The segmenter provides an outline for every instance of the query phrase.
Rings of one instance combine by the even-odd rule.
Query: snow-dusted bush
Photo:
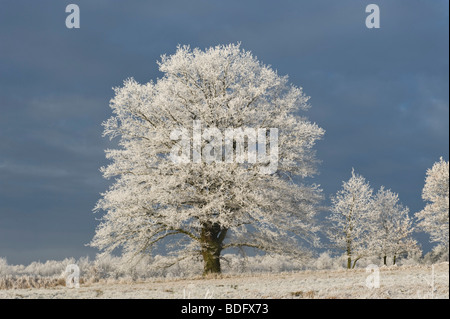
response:
[[[335,265],[336,258],[332,258],[329,253],[330,252],[322,252],[317,259],[313,260],[312,267],[314,269],[322,270],[323,269],[332,269],[336,268],[336,263]]]
[[[9,265],[5,259],[0,258],[0,289],[39,288],[47,288],[61,286],[65,286],[66,267],[70,264],[76,264],[80,269],[80,284],[88,284],[99,282],[121,282],[125,283],[155,279],[195,278],[202,275],[203,271],[202,264],[195,259],[200,257],[194,256],[180,260],[175,257],[157,255],[153,257],[146,256],[135,259],[124,256],[120,257],[102,254],[91,260],[86,257],[78,259],[70,258],[59,261],[52,260],[44,262],[33,262],[28,265]],[[311,258],[307,260],[280,255],[268,255],[244,256],[236,254],[223,254],[222,272],[226,275],[247,275],[265,273],[271,273],[290,272],[306,270],[337,270],[346,268],[347,255],[333,256],[328,252],[323,252],[316,258]],[[423,260],[418,255],[410,256],[398,260],[398,265],[414,265],[420,262],[433,263],[448,260],[448,254],[446,257],[436,249]],[[361,259],[357,268],[363,268],[370,264],[382,266],[383,262],[382,258],[376,257],[371,258],[367,257]]]
[[[414,251],[410,253],[406,256],[401,257],[399,260],[397,264],[401,266],[413,266],[425,263],[425,261],[423,257],[422,251],[418,250],[420,251]]]
[[[431,264],[444,262],[448,262],[449,260],[449,254],[448,245],[439,245],[435,247],[434,246],[433,250],[428,253],[424,256],[423,262],[426,264]]]
[[[305,268],[305,264],[290,256],[276,255],[261,255],[256,256],[248,257],[241,262],[244,264],[244,271],[239,271],[239,269],[235,269],[231,268],[229,271],[230,273],[245,272],[246,269],[248,273],[249,272],[254,272],[258,273],[263,272],[283,272],[300,270]],[[234,254],[234,258],[238,259],[243,257],[238,257]],[[235,265],[239,264],[236,261],[234,264]]]
[[[38,262],[33,262],[29,265],[24,268],[21,272],[26,275],[46,277],[54,277],[61,276],[65,271],[67,266],[71,264],[75,264],[76,260],[73,258],[67,258],[62,261],[49,260],[44,263]]]

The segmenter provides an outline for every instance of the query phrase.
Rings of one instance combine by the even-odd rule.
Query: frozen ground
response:
[[[11,298],[168,298],[216,298],[220,299],[249,298],[383,298],[449,298],[449,262],[428,266],[417,266],[383,267],[379,268],[379,288],[368,288],[367,284],[376,286],[375,273],[367,273],[365,269],[347,270],[321,270],[274,274],[242,275],[224,276],[220,278],[162,279],[157,279],[134,283],[106,282],[101,283],[83,284],[77,289],[72,289],[61,286],[47,289],[20,289],[0,290],[0,299]]]

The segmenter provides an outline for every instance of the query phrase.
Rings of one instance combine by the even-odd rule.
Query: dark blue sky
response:
[[[161,54],[174,53],[178,43],[202,48],[241,41],[243,49],[250,50],[263,62],[271,65],[281,74],[288,74],[292,83],[303,87],[306,94],[311,96],[312,107],[307,116],[328,132],[317,148],[321,174],[313,180],[321,185],[327,198],[339,189],[342,181],[349,179],[352,166],[378,189],[382,184],[398,193],[403,203],[414,212],[422,209],[421,193],[426,171],[441,155],[448,159],[449,147],[449,4],[447,0],[378,0],[206,1],[105,1],[26,1],[0,0],[0,255],[12,263],[27,263],[31,261],[95,255],[95,250],[85,246],[91,239],[98,221],[91,210],[109,183],[102,178],[98,168],[106,163],[103,150],[112,145],[102,134],[101,122],[110,116],[109,101],[113,95],[112,88],[131,76],[143,83],[161,76],[155,64]],[[65,7],[71,3],[79,4],[81,12],[81,29],[67,29]],[[381,29],[367,29],[365,7],[371,3],[379,4],[381,12]],[[430,249],[425,236],[418,236],[425,248]]]

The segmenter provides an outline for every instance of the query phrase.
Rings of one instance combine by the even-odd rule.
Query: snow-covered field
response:
[[[68,288],[61,286],[45,289],[18,289],[0,290],[0,299],[11,298],[167,298],[171,299],[190,298],[211,298],[215,299],[256,298],[379,298],[449,298],[449,262],[444,262],[431,266],[419,265],[415,266],[385,267],[379,268],[379,288],[369,288],[367,282],[371,286],[376,285],[375,272],[369,273],[363,268],[352,270],[310,270],[287,273],[243,275],[224,275],[219,278],[206,278],[199,277],[188,279],[149,279],[142,282],[125,283],[118,281],[105,281],[96,283],[82,284],[80,288]]]

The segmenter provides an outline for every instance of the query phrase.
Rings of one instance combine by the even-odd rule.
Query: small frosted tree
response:
[[[347,269],[354,268],[358,260],[368,254],[367,227],[369,220],[368,216],[371,208],[371,200],[373,191],[368,182],[366,182],[365,178],[357,174],[352,169],[352,175],[350,179],[342,184],[342,189],[337,192],[331,199],[331,213],[328,219],[331,223],[327,232],[330,240],[335,248],[344,251],[347,257]]]
[[[429,234],[431,241],[443,246],[448,252],[449,242],[449,162],[445,160],[441,157],[439,162],[435,163],[432,168],[427,170],[426,175],[425,185],[423,189],[422,196],[423,200],[427,203],[424,209],[416,214],[419,229]]]
[[[381,187],[374,197],[372,203],[371,213],[368,215],[370,220],[368,224],[369,230],[368,234],[370,245],[370,250],[373,254],[381,256],[385,266],[387,263],[387,258],[391,257],[395,265],[398,256],[409,253],[416,252],[419,250],[417,243],[411,236],[414,230],[411,219],[409,216],[409,209],[399,202],[398,194],[394,193],[390,190]]]
[[[95,209],[106,212],[91,244],[108,253],[120,247],[126,255],[152,254],[158,246],[168,249],[178,259],[200,255],[204,265],[204,274],[221,272],[220,261],[223,250],[230,248],[252,247],[263,251],[301,255],[307,252],[305,243],[315,243],[317,227],[314,222],[317,202],[322,198],[319,186],[302,184],[300,179],[315,175],[316,162],[313,147],[325,132],[301,115],[309,106],[301,89],[289,84],[288,79],[257,60],[250,52],[242,50],[239,45],[221,45],[204,51],[181,46],[172,57],[163,55],[158,68],[165,75],[154,83],[139,84],[132,79],[126,80],[123,87],[115,89],[115,95],[110,104],[114,114],[104,125],[104,136],[119,137],[119,149],[107,150],[107,157],[113,162],[102,170],[105,178],[116,177],[115,182],[99,201]],[[275,142],[270,139],[270,158],[278,156],[277,171],[262,175],[260,170],[271,164],[266,160],[250,164],[224,160],[221,133],[231,128],[278,129],[278,153],[271,153]],[[223,147],[237,153],[239,143],[234,139]],[[173,161],[173,155],[182,152],[181,161]],[[194,137],[197,133],[201,135],[200,145]],[[265,148],[258,143],[258,154]],[[176,140],[180,134],[184,141]]]

